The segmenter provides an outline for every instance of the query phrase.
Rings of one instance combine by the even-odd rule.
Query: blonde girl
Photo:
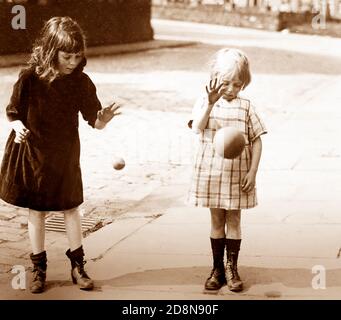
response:
[[[257,206],[256,189],[256,176],[261,156],[262,148],[261,135],[267,132],[261,119],[249,100],[240,97],[239,92],[247,87],[251,80],[248,57],[240,50],[224,48],[218,51],[213,58],[211,65],[210,83],[206,88],[206,93],[200,97],[194,107],[189,125],[199,136],[199,144],[195,159],[188,200],[191,205],[210,208],[211,217],[211,231],[210,238],[213,257],[213,268],[210,275],[205,283],[205,290],[218,290],[226,283],[230,291],[242,291],[243,283],[239,275],[237,266],[241,240],[241,210]],[[220,157],[216,152],[213,146],[213,139],[217,130],[227,126],[235,127],[243,133],[246,145],[241,155],[231,160]],[[226,247],[227,261],[225,268],[224,264],[224,253]]]

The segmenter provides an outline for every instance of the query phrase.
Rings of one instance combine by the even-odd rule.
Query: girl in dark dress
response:
[[[46,275],[47,259],[44,245],[45,235],[45,214],[49,211],[63,211],[67,235],[70,247],[66,253],[71,262],[71,276],[74,283],[84,290],[93,290],[93,282],[84,270],[84,254],[82,243],[81,223],[78,207],[83,201],[83,194],[80,164],[80,145],[78,129],[78,113],[80,112],[89,125],[97,129],[103,129],[112,118],[120,113],[118,105],[114,103],[108,107],[102,108],[96,94],[96,89],[93,83],[83,70],[86,63],[84,34],[78,24],[69,17],[55,17],[46,22],[34,46],[28,68],[22,70],[14,87],[10,102],[6,109],[8,119],[13,129],[7,141],[0,171],[0,198],[8,203],[29,209],[28,228],[32,249],[30,256],[33,263],[33,277],[30,289],[32,293],[39,293],[44,291]]]

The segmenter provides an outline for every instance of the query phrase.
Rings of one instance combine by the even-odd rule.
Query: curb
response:
[[[86,53],[87,57],[122,54],[126,53],[137,52],[159,49],[164,48],[171,48],[189,46],[195,45],[198,43],[193,41],[169,40],[149,40],[151,41],[138,42],[126,44],[89,47]],[[25,64],[29,57],[30,53],[17,53],[19,54],[4,55],[0,56],[0,68],[3,68],[21,65]]]

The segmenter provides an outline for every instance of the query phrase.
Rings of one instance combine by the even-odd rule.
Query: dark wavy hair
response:
[[[69,17],[53,17],[46,22],[41,30],[40,34],[34,43],[32,52],[29,62],[28,60],[29,67],[33,68],[40,79],[44,80],[50,83],[59,76],[58,65],[58,51],[63,51],[71,53],[85,52],[86,46],[86,41],[84,33],[78,23]],[[73,72],[76,72],[83,69],[86,63],[86,59],[84,55],[83,59]]]

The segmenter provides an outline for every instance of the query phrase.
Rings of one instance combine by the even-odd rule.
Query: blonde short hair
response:
[[[242,83],[242,90],[251,82],[251,76],[248,59],[245,53],[242,50],[225,48],[218,51],[213,57],[210,64],[211,70],[211,79],[219,78],[227,76],[233,78],[231,77],[237,76]]]

